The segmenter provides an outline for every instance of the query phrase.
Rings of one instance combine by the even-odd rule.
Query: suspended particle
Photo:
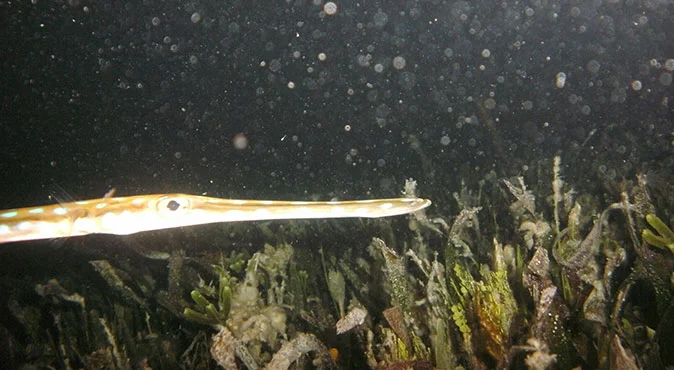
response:
[[[337,13],[338,8],[336,3],[332,2],[328,2],[324,5],[323,10],[325,13],[327,15],[331,16]]]
[[[406,61],[404,57],[400,56],[396,56],[395,58],[394,56],[392,63],[394,68],[398,70],[399,70],[403,69],[406,65]]]
[[[557,88],[564,88],[566,81],[567,76],[564,72],[560,72],[556,74],[555,79],[555,84]]]
[[[586,66],[587,71],[593,74],[595,74],[599,72],[601,66],[599,62],[597,60],[593,59],[589,61]]]
[[[672,58],[665,60],[665,69],[670,72],[674,71],[674,59],[670,59]]]
[[[527,101],[522,102],[522,108],[525,110],[529,110],[533,109],[533,102],[529,100],[525,100]]]
[[[247,148],[248,146],[248,140],[247,136],[243,133],[238,133],[233,137],[232,142],[233,145],[235,149],[239,150],[243,150]]]

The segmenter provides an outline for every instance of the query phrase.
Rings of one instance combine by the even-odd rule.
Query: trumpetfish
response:
[[[123,197],[111,197],[32,207],[11,209],[0,211],[0,243],[78,236],[92,234],[107,234],[126,235],[147,231],[222,222],[298,219],[341,218],[357,217],[376,218],[408,214],[425,208],[432,204],[430,200],[418,198],[375,199],[367,200],[339,201],[290,201],[225,199],[184,194],[154,194]]]

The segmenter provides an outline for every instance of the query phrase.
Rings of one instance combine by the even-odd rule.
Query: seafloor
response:
[[[439,215],[431,209],[405,217],[376,220],[299,221],[225,224],[146,233],[127,237],[91,236],[27,246],[21,243],[5,245],[0,252],[3,263],[1,279],[0,356],[7,368],[136,369],[183,368],[187,369],[230,368],[452,369],[457,368],[664,368],[674,365],[674,307],[674,235],[671,224],[673,180],[650,174],[606,184],[602,194],[578,193],[562,174],[557,156],[540,171],[541,176],[530,188],[524,178],[485,177],[477,189],[466,188],[452,194],[458,206],[455,215]],[[415,182],[407,181],[405,194],[414,194]]]

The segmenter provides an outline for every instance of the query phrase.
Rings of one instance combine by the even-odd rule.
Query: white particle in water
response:
[[[400,56],[397,56],[393,58],[393,62],[392,63],[394,68],[400,70],[404,68],[406,64],[406,61],[404,57]]]
[[[326,15],[331,15],[329,16],[336,14],[338,9],[337,4],[333,2],[328,2],[324,5],[323,10]]]
[[[666,70],[671,72],[674,71],[674,59],[670,59],[672,58],[666,60],[664,65]]]
[[[566,81],[567,76],[564,72],[560,72],[556,74],[555,79],[555,84],[557,88],[564,88]]]

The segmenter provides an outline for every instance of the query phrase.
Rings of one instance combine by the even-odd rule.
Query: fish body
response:
[[[320,202],[225,199],[184,194],[155,194],[124,197],[110,197],[42,206],[12,209],[0,211],[0,243],[77,236],[98,233],[107,234],[126,235],[146,231],[204,224],[226,222],[295,219],[313,219],[357,217],[377,218],[411,213],[425,208],[431,204],[429,200],[417,198],[406,198],[342,201],[326,201]]]

